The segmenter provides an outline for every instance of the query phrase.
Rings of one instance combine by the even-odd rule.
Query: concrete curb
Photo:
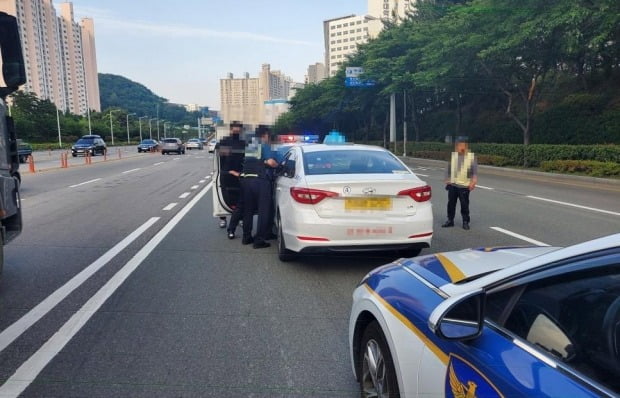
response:
[[[564,174],[537,171],[511,168],[507,168],[484,165],[479,165],[479,169],[484,170],[492,171],[498,174],[517,174],[553,178],[561,180],[584,182],[588,182],[596,184],[612,186],[620,186],[620,179],[613,179],[584,176]],[[399,157],[406,163],[409,161],[420,161],[438,164],[444,166],[448,163],[446,161],[431,159],[404,157]]]

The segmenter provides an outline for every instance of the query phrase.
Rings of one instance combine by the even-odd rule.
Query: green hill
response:
[[[147,87],[122,76],[111,74],[105,74],[99,73],[99,79],[101,106],[103,111],[110,108],[121,108],[127,110],[140,116],[147,116],[156,117],[158,106],[160,118],[173,122],[194,125],[200,113],[190,113],[186,111],[184,107],[169,103],[167,99],[159,96],[154,93]]]

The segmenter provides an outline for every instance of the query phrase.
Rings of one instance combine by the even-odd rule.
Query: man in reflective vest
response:
[[[460,201],[461,213],[463,224],[463,229],[470,230],[470,223],[469,200],[470,192],[475,189],[477,182],[477,160],[473,152],[469,151],[466,137],[458,137],[456,141],[456,151],[451,154],[451,160],[447,168],[445,181],[448,194],[448,203],[447,207],[448,219],[441,227],[453,227],[457,200]]]

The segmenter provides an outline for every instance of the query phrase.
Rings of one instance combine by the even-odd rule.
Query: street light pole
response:
[[[57,120],[58,138],[59,144],[59,148],[62,149],[62,145],[61,130],[60,125],[59,110],[57,106],[56,108]]]
[[[404,136],[403,137],[403,157],[407,156],[406,146],[407,144],[407,105],[406,90],[404,90],[403,93],[403,103],[404,107],[403,114],[403,132]]]
[[[136,113],[128,113],[126,116],[127,135],[127,143],[130,144],[130,139],[129,122],[129,116],[136,115]]]
[[[153,139],[152,130],[152,126],[151,122],[154,120],[157,120],[157,118],[150,118],[149,121],[149,135],[150,139]]]
[[[144,118],[148,118],[148,116],[141,116],[143,117],[139,117],[139,128],[140,140],[141,142],[143,138],[142,137],[142,127],[141,120]]]
[[[114,142],[113,125],[113,117],[112,119],[113,110],[110,110],[109,114],[110,118],[110,125],[111,141],[111,145],[114,146]]]

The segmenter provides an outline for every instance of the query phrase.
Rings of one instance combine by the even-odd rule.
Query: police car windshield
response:
[[[327,151],[306,152],[304,155],[304,165],[306,175],[347,174],[388,174],[408,172],[407,168],[395,159],[390,153],[378,151],[364,150],[331,150]]]

